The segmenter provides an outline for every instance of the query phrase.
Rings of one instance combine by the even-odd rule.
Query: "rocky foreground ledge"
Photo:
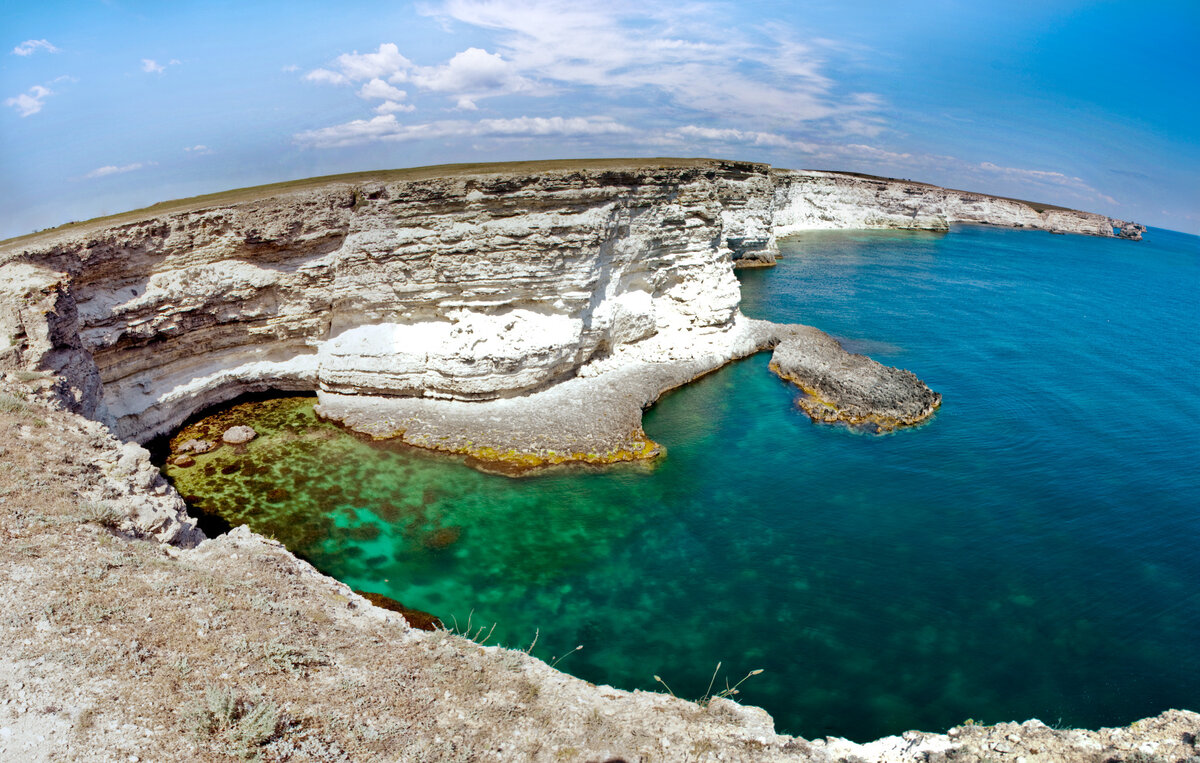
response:
[[[1038,722],[959,726],[942,733],[910,732],[864,744],[833,738],[809,740],[777,734],[767,713],[720,698],[697,704],[661,694],[622,691],[569,677],[522,651],[482,645],[445,631],[420,631],[294,557],[276,542],[242,529],[205,541],[140,447],[121,443],[102,425],[61,408],[48,377],[9,373],[0,387],[0,644],[0,761],[292,760],[297,761],[611,761],[922,761],[1052,761],[1193,763],[1200,758],[1200,714],[1172,710],[1125,727],[1087,731],[1050,728]]]

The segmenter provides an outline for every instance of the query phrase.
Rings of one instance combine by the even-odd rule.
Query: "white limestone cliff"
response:
[[[326,179],[185,201],[0,244],[0,368],[46,370],[57,374],[60,394],[74,409],[107,423],[119,437],[144,441],[173,429],[195,411],[245,392],[269,389],[318,390],[329,412],[352,397],[476,402],[512,399],[629,364],[675,363],[682,381],[746,353],[774,345],[787,333],[739,322],[739,289],[732,268],[773,263],[777,237],[813,228],[883,227],[944,229],[958,220],[1113,236],[1109,218],[899,181],[833,173],[774,170],[762,164],[709,160],[604,160],[475,168],[432,168]],[[645,387],[650,398],[680,381],[651,372]]]
[[[772,170],[774,182],[774,232],[778,237],[808,230],[835,229],[905,229],[948,230],[953,223],[972,223],[1101,236],[1114,236],[1114,228],[1120,228],[1126,238],[1140,238],[1140,231],[1126,223],[1093,213],[956,190],[910,181],[833,172]]]

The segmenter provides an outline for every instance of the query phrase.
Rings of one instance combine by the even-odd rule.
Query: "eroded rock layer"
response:
[[[906,229],[947,230],[953,223],[971,223],[1079,234],[1140,239],[1144,226],[1082,211],[945,188],[917,182],[845,173],[773,169],[772,173],[773,201],[773,230],[779,236],[814,229]]]
[[[792,369],[821,366],[826,379],[819,386],[787,373],[821,405],[801,405],[815,419],[907,425],[929,415],[937,400],[914,376],[883,373],[865,358],[851,362],[835,342],[750,323],[740,316],[734,266],[773,264],[778,235],[829,227],[945,228],[957,220],[1107,235],[1123,224],[1101,216],[904,182],[833,173],[774,170],[762,164],[710,160],[609,160],[413,170],[314,180],[183,201],[6,243],[0,257],[0,367],[54,372],[61,397],[81,413],[107,423],[119,437],[144,441],[166,432],[201,408],[251,390],[318,389],[324,411],[360,428],[446,449],[454,437],[478,443],[461,424],[460,404],[520,400],[576,379],[584,400],[652,402],[658,393],[742,355],[781,344]],[[640,434],[640,413],[632,416],[593,415],[603,426],[584,439],[554,444],[518,430],[493,438],[480,454],[535,450],[548,463],[560,459],[560,445],[587,461],[654,451]],[[865,371],[892,386],[838,385],[834,376]],[[897,396],[908,399],[922,415],[894,415]],[[393,407],[363,406],[366,400],[391,401]],[[797,354],[820,350],[806,366]],[[622,398],[619,384],[638,388]]]

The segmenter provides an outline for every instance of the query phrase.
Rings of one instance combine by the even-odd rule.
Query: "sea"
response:
[[[768,372],[769,352],[734,363],[666,395],[645,415],[645,430],[667,453],[653,464],[558,469],[520,478],[480,473],[456,458],[359,438],[315,418],[312,396],[243,400],[212,414],[209,424],[249,423],[261,433],[240,455],[226,447],[167,473],[210,527],[248,524],[357,590],[381,593],[486,643],[521,648],[586,681],[698,699],[720,695],[767,709],[780,732],[863,741],[904,731],[1037,718],[1054,727],[1120,726],[1174,707],[1200,710],[1200,238],[1151,227],[1141,242],[962,225],[948,232],[813,232],[782,240],[778,267],[738,272],[747,316],[818,326],[851,350],[912,371],[944,397],[940,411],[921,427],[878,436],[809,421],[795,405],[798,390]]]

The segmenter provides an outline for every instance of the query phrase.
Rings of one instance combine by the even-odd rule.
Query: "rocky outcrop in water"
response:
[[[807,326],[791,326],[774,351],[770,366],[772,371],[800,387],[806,395],[796,402],[814,420],[830,423],[843,423],[881,433],[920,423],[930,417],[941,404],[941,395],[927,388],[912,372],[885,366],[861,354],[849,354],[829,335]]]

